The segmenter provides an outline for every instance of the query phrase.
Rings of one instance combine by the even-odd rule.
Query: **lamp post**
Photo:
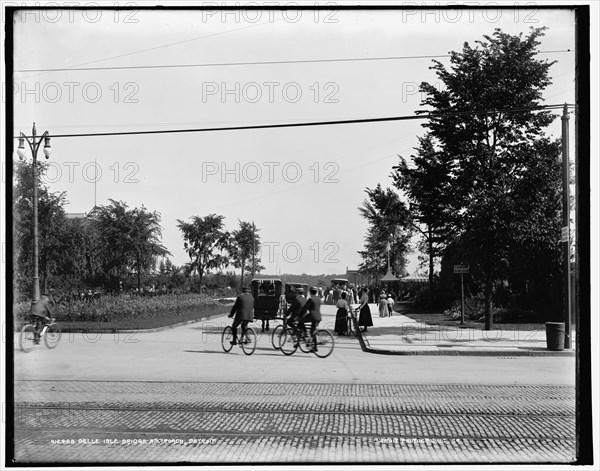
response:
[[[50,156],[51,152],[50,139],[49,135],[47,131],[37,138],[36,133],[36,127],[34,122],[33,125],[31,139],[21,132],[19,139],[19,145],[17,151],[18,157],[22,160],[25,158],[26,152],[24,144],[25,140],[28,144],[32,153],[33,163],[33,233],[34,243],[33,258],[34,268],[33,283],[32,302],[35,303],[39,300],[40,293],[39,280],[39,248],[38,241],[39,237],[38,230],[38,199],[37,182],[38,178],[37,171],[37,153],[42,142],[44,142],[43,152],[47,160]]]

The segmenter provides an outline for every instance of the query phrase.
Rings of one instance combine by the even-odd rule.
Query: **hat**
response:
[[[250,288],[245,286],[242,288],[242,292],[245,293],[250,292]]]
[[[315,286],[311,287],[310,288],[310,292],[312,292],[316,293],[318,290],[319,289]]]
[[[298,293],[304,293],[304,288],[300,287],[296,287],[295,290]]]

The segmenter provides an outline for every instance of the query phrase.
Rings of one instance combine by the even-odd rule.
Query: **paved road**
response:
[[[450,356],[428,357],[395,357],[363,353],[356,338],[339,338],[332,356],[325,359],[298,352],[290,358],[273,349],[268,334],[261,335],[255,354],[246,357],[237,346],[227,355],[220,346],[220,335],[224,326],[232,322],[224,316],[159,332],[123,334],[65,334],[56,350],[47,350],[42,346],[27,354],[15,350],[15,379],[142,380],[206,381],[329,382],[351,383],[356,382],[368,383],[493,384],[575,384],[575,358],[507,357],[477,357],[473,358]],[[325,305],[324,326],[333,325],[334,307]]]
[[[299,352],[288,358],[272,348],[267,335],[262,336],[254,356],[246,356],[237,348],[225,355],[220,346],[220,330],[227,321],[224,317],[159,332],[129,335],[65,336],[55,351],[39,347],[27,355],[15,350],[15,453],[20,462],[58,461],[65,462],[173,462],[180,461],[214,463],[320,462],[389,463],[420,462],[567,462],[575,459],[574,358],[394,357],[362,353],[356,339],[342,338],[331,356],[325,359]],[[328,311],[324,324],[331,320],[332,313]]]
[[[309,462],[372,462],[389,463],[422,462],[529,462],[547,461],[566,462],[574,459],[574,390],[565,386],[528,386],[418,385],[238,383],[42,381],[18,381],[15,392],[19,398],[15,423],[17,459],[34,462],[50,460],[88,462],[122,461],[129,462],[174,462],[178,461],[224,463]]]

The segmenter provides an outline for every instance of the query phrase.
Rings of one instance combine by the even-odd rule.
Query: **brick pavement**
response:
[[[16,457],[19,462],[59,461],[64,462],[129,462],[150,463],[183,461],[212,463],[327,462],[371,463],[463,462],[567,462],[574,459],[575,430],[574,405],[574,388],[569,386],[414,385],[406,384],[325,384],[144,382],[47,381],[16,381],[15,386],[15,429]]]

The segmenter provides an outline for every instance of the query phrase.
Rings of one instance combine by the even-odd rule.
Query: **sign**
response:
[[[569,242],[569,227],[567,226],[561,228],[561,242]]]
[[[454,265],[454,274],[468,274],[469,272],[469,266],[461,265]]]

